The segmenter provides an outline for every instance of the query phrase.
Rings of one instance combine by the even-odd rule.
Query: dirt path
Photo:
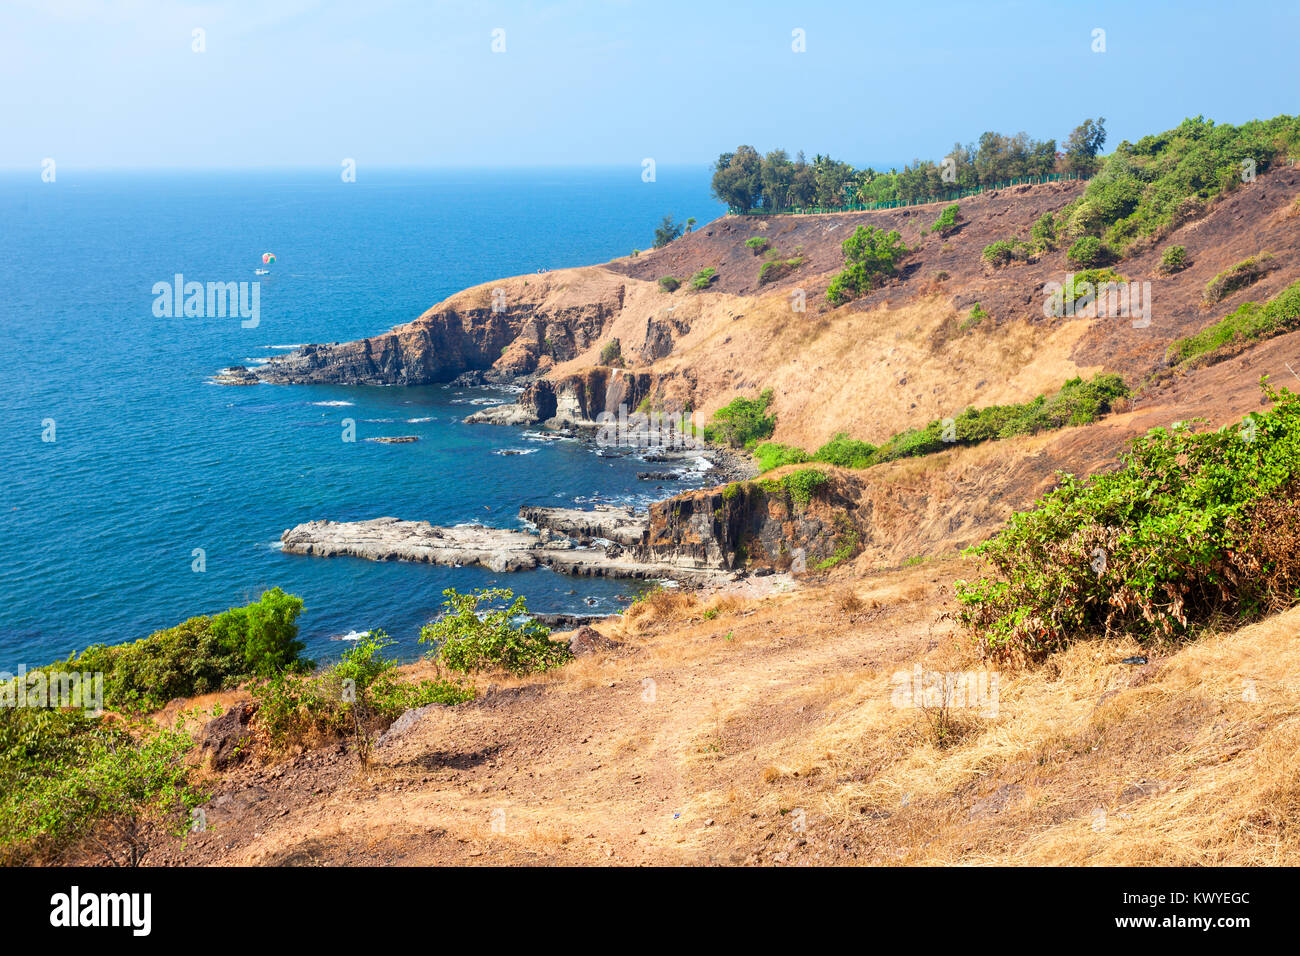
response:
[[[409,730],[377,747],[373,768],[363,777],[354,756],[338,747],[304,754],[273,769],[242,768],[226,776],[208,814],[212,829],[158,855],[153,861],[197,864],[374,863],[732,863],[727,823],[737,815],[730,804],[735,786],[752,787],[781,752],[804,744],[810,724],[825,719],[817,688],[914,657],[937,642],[932,610],[940,586],[933,570],[914,569],[855,586],[867,607],[848,613],[836,607],[833,592],[803,592],[764,602],[744,602],[705,621],[702,608],[652,624],[645,634],[613,634],[625,647],[604,660],[583,659],[549,679],[490,689],[477,702],[451,709],[435,708]]]

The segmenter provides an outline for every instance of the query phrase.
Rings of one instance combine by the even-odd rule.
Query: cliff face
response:
[[[635,372],[604,367],[598,367],[552,380],[541,379],[529,385],[515,403],[486,408],[467,417],[466,422],[497,424],[547,424],[553,427],[569,427],[590,428],[598,426],[598,417],[606,413],[618,416],[622,407],[630,417],[650,392],[654,383],[654,376],[646,372]]]
[[[843,479],[833,474],[805,500],[790,492],[780,479],[738,482],[724,487],[690,492],[652,505],[644,549],[654,559],[685,566],[737,569],[743,567],[804,571],[830,559],[847,560],[857,554],[864,536],[857,500]]]
[[[548,370],[555,362],[568,360],[598,342],[606,325],[622,306],[623,286],[614,276],[604,281],[564,282],[566,272],[541,276],[518,277],[467,290],[434,307],[415,320],[381,335],[352,342],[305,346],[252,371],[262,381],[281,384],[331,383],[335,384],[418,385],[446,382],[466,372],[480,372],[489,381],[508,381]]]

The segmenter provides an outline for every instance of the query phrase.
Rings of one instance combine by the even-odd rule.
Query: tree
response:
[[[683,235],[683,227],[676,223],[670,215],[665,215],[661,223],[655,230],[654,248],[661,248]]]
[[[826,298],[835,305],[871,290],[881,277],[894,274],[898,262],[908,251],[898,231],[886,232],[871,226],[859,226],[852,235],[841,244],[845,259],[845,269],[831,281]]]
[[[1105,117],[1100,117],[1095,120],[1087,119],[1073,130],[1065,144],[1065,161],[1067,170],[1088,173],[1094,172],[1098,164],[1096,158],[1106,139],[1106,132],[1104,127]]]
[[[761,200],[762,192],[762,160],[758,152],[751,146],[741,145],[732,153],[723,153],[715,164],[712,186],[714,196],[720,201],[725,203],[735,212],[744,212],[756,208]]]

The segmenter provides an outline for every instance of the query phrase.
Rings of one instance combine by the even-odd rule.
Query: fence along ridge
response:
[[[871,203],[860,203],[837,206],[798,207],[786,210],[748,210],[732,214],[743,216],[806,215],[902,208],[954,201],[989,191],[1008,188],[1019,185],[1038,185],[1056,182],[1088,179],[1075,172],[1022,177],[958,191],[945,196],[920,198],[908,201],[890,200]]]

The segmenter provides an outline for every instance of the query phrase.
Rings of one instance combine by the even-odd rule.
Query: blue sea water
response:
[[[414,656],[419,627],[438,612],[444,587],[512,586],[537,611],[613,611],[637,585],[537,571],[518,574],[282,554],[277,543],[283,529],[316,518],[347,520],[390,515],[448,525],[467,521],[514,528],[519,506],[651,500],[669,493],[635,477],[640,460],[601,458],[577,442],[541,441],[530,429],[463,425],[476,402],[511,400],[509,393],[449,387],[219,386],[209,381],[218,368],[263,360],[292,344],[352,340],[410,320],[454,291],[498,277],[603,261],[648,245],[663,214],[706,222],[723,211],[709,195],[707,169],[659,169],[656,183],[643,183],[638,168],[626,170],[362,171],[356,183],[341,183],[337,170],[234,172],[60,172],[52,184],[33,174],[0,176],[0,383],[0,671],[45,664],[92,643],[130,641],[191,616],[244,603],[275,584],[305,599],[301,633],[314,657],[338,656],[342,636],[381,627],[399,642],[398,656]],[[156,318],[152,288],[178,273],[194,281],[260,281],[260,325],[246,330],[237,318]],[[341,441],[343,418],[355,418],[358,438],[416,433],[420,442],[394,445]],[[278,256],[269,276],[254,276],[264,250]],[[205,571],[191,569],[198,548],[205,552]],[[527,455],[502,456],[503,448],[526,449]]]

